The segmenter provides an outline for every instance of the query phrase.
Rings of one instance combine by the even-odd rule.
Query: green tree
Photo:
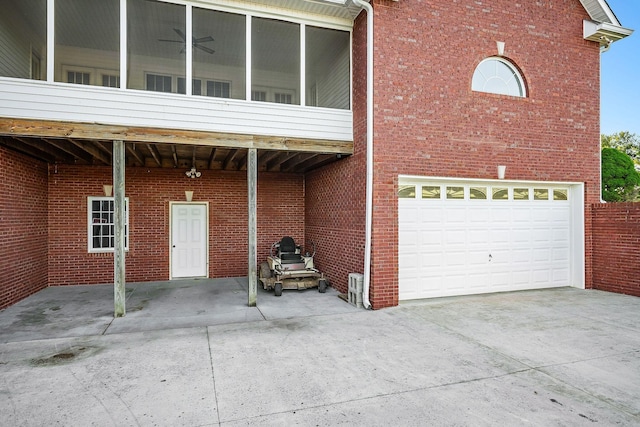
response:
[[[614,148],[627,154],[633,161],[636,166],[636,169],[640,168],[640,136],[626,131],[622,131],[611,135],[601,135],[601,148]]]
[[[602,196],[605,201],[610,202],[635,201],[638,196],[638,187],[640,184],[640,174],[635,169],[633,160],[625,153],[616,149],[607,147],[602,149]]]

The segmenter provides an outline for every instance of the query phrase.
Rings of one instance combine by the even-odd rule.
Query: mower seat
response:
[[[278,254],[282,264],[292,264],[299,263],[304,261],[299,253],[296,253],[296,245],[294,239],[288,236],[284,236],[281,240],[279,245]]]

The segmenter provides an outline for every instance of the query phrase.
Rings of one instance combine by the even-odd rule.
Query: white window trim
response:
[[[515,65],[511,62],[500,57],[492,56],[484,59],[477,64],[475,68],[472,77],[472,81],[477,70],[483,63],[491,61],[497,61],[502,63],[510,69],[514,75],[519,84],[522,93],[519,95],[505,94],[482,90],[473,89],[473,82],[472,85],[472,89],[474,92],[487,93],[491,93],[505,96],[509,96],[519,98],[527,98],[528,95],[527,90],[523,77],[521,73]]]
[[[92,211],[92,201],[114,201],[114,197],[96,196],[89,196],[87,199],[87,245],[89,253],[113,253],[115,248],[93,248],[93,234]],[[125,250],[129,251],[129,198],[125,196],[125,243],[126,241]]]

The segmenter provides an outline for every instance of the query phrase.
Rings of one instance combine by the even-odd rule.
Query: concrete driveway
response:
[[[315,290],[285,292],[279,299],[261,290],[257,308],[247,308],[244,278],[128,285],[127,317],[113,320],[112,286],[51,287],[0,313],[0,425],[14,426],[71,425],[119,426],[364,425],[467,425],[471,426],[522,425],[640,425],[640,298],[567,288],[419,301],[380,311],[356,309],[339,298],[334,290],[322,295]]]

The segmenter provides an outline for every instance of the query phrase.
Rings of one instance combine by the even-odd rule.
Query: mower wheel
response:
[[[282,295],[283,286],[281,282],[276,282],[274,288],[274,295],[278,297]]]
[[[320,279],[318,282],[318,289],[320,293],[325,293],[327,289],[327,283],[325,279]]]

